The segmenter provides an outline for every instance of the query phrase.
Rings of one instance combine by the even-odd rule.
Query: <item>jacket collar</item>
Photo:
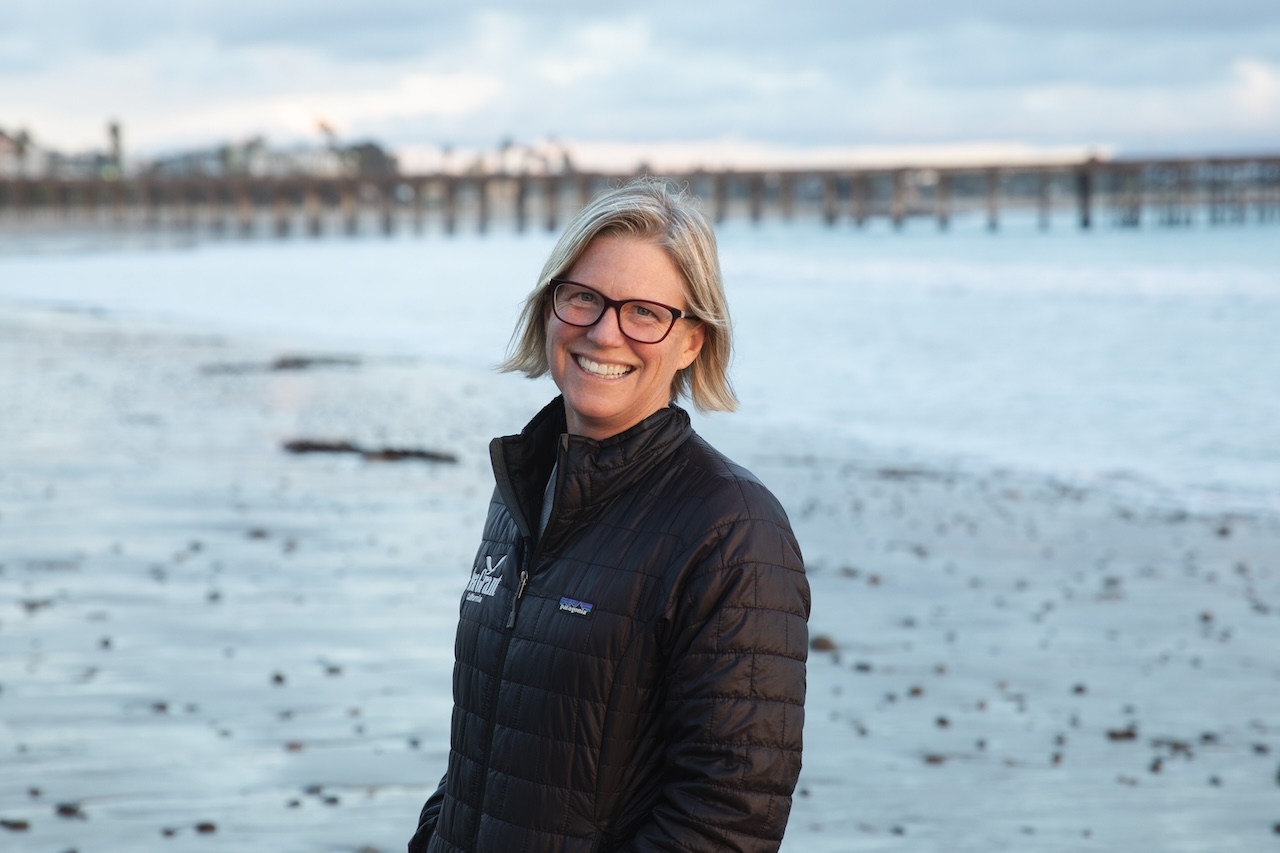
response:
[[[536,539],[536,523],[544,489],[553,466],[557,462],[556,517],[548,528],[557,526],[557,520],[580,520],[664,463],[692,433],[688,412],[673,404],[657,412],[622,433],[599,441],[584,436],[567,434],[563,397],[557,397],[541,410],[518,435],[495,438],[489,446],[497,487],[518,527],[524,536]]]

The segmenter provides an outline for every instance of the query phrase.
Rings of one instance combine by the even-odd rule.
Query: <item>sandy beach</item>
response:
[[[454,620],[491,486],[487,440],[517,430],[546,400],[548,386],[426,361],[314,350],[291,340],[191,335],[96,313],[5,306],[0,318],[0,851],[401,851],[445,764]],[[1115,495],[1009,472],[955,473],[790,446],[779,436],[739,433],[729,417],[711,422],[709,438],[768,484],[788,508],[806,555],[814,597],[805,762],[785,851],[1190,851],[1244,853],[1280,847],[1280,516],[1263,513],[1208,514],[1128,503]],[[286,441],[342,442],[373,453],[287,453]],[[432,451],[455,461],[375,458],[378,449]]]

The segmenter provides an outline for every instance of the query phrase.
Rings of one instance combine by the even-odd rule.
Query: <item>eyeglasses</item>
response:
[[[628,338],[638,343],[657,344],[668,336],[676,321],[682,318],[697,320],[678,309],[652,301],[631,299],[614,301],[591,287],[563,279],[554,278],[549,281],[554,287],[551,304],[556,317],[566,324],[578,327],[590,327],[599,321],[607,309],[616,307],[620,331]]]

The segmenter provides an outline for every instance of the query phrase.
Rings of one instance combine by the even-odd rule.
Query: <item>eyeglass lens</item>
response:
[[[553,297],[553,308],[558,318],[568,324],[582,327],[594,325],[611,304],[617,306],[621,332],[629,338],[642,343],[656,343],[665,338],[677,318],[670,309],[660,304],[641,300],[627,300],[619,303],[613,302],[594,290],[583,285],[566,282],[557,285]]]

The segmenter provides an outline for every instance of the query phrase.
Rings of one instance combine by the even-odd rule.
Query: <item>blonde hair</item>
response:
[[[684,280],[687,308],[704,326],[704,345],[691,365],[675,374],[670,391],[670,401],[687,395],[699,411],[734,411],[738,404],[727,375],[731,352],[731,326],[712,227],[688,192],[660,179],[647,177],[635,179],[597,195],[570,223],[552,251],[526,301],[500,369],[536,378],[549,373],[545,312],[550,296],[550,279],[565,275],[596,237],[617,235],[648,241],[664,249]]]

